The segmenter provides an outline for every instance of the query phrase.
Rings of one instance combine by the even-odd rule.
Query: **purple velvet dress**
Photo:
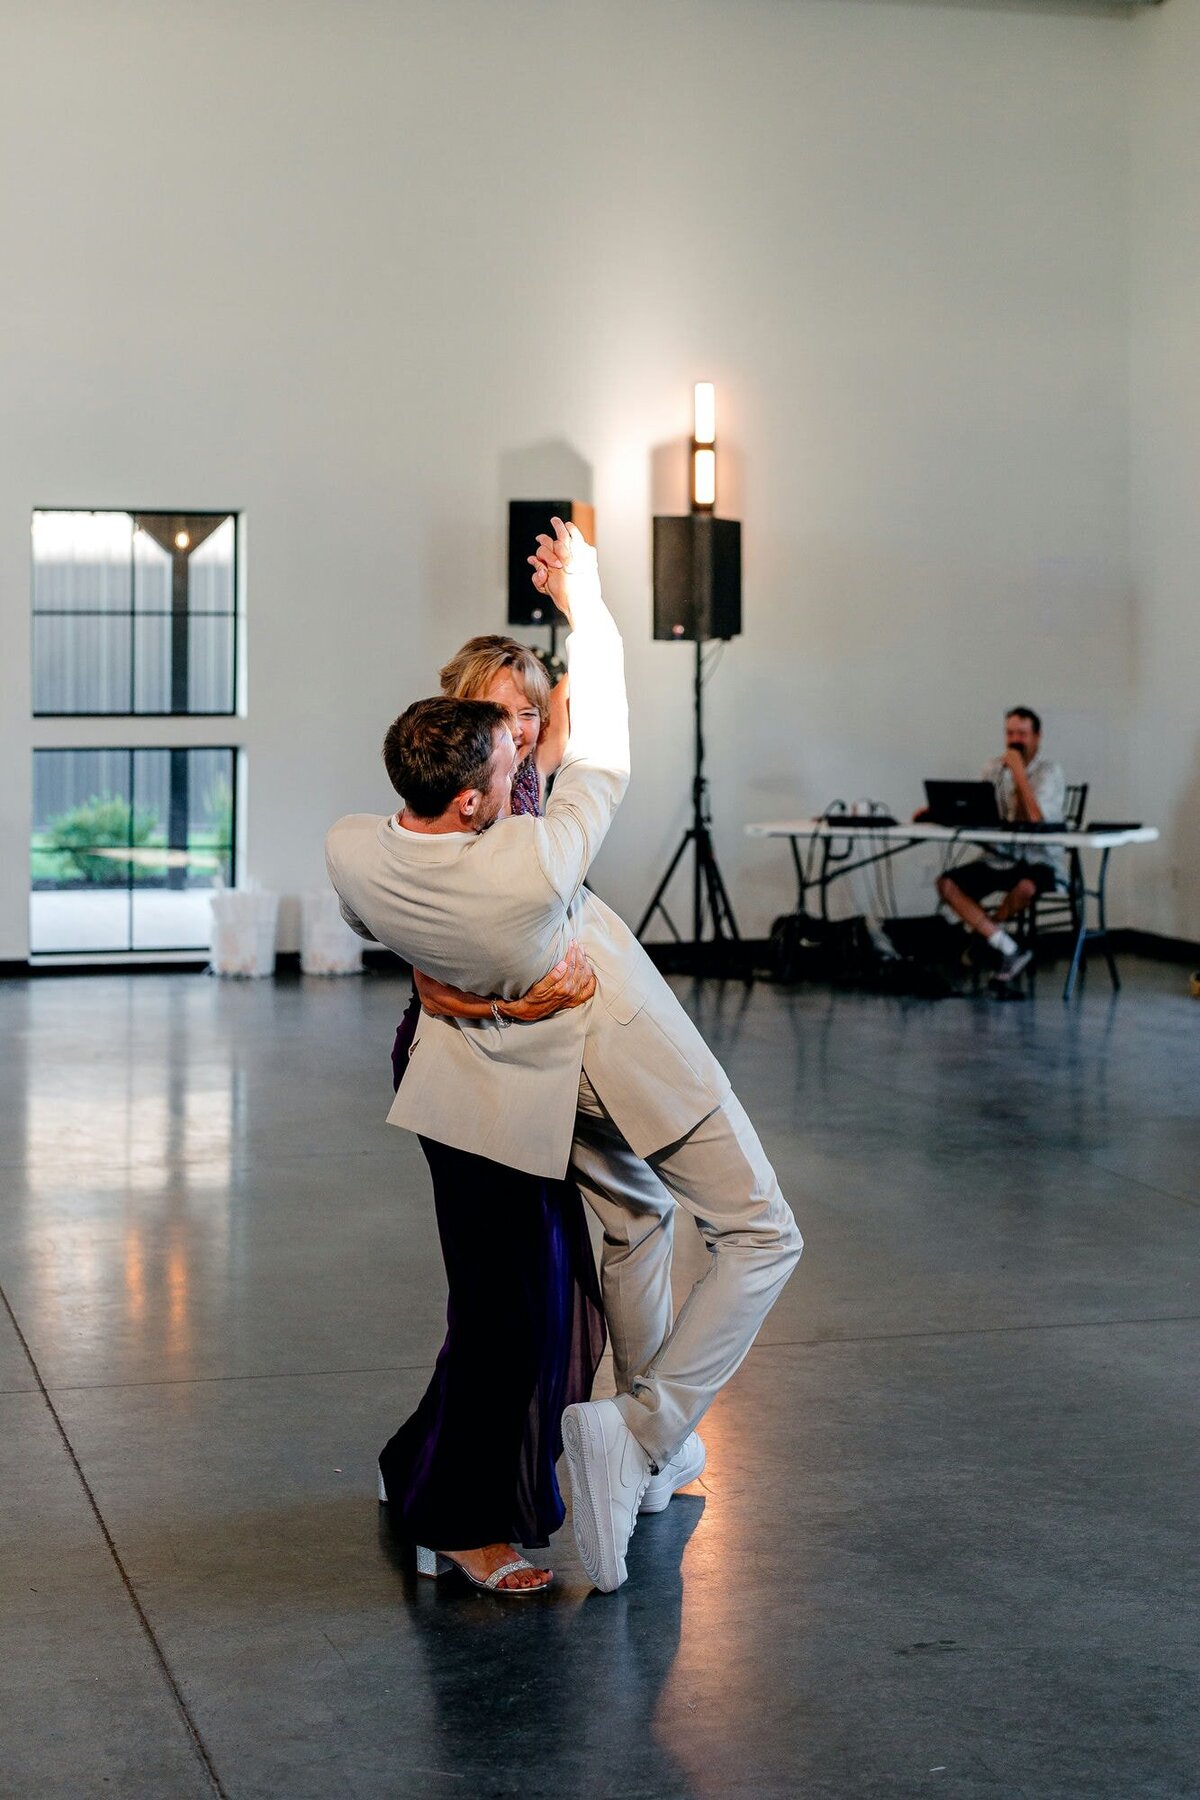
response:
[[[543,1546],[566,1516],[554,1468],[561,1451],[561,1416],[566,1405],[588,1399],[606,1338],[598,1277],[579,1190],[573,1181],[537,1177],[423,1137],[419,1139],[433,1178],[435,1209],[448,1282],[447,1331],[431,1381],[416,1410],[382,1450],[379,1461],[390,1505],[404,1536],[431,1548],[466,1549],[497,1541]],[[415,992],[392,1046],[394,1083],[400,1085],[416,1026],[420,1002]],[[538,812],[540,784],[528,761],[519,770],[511,791],[513,812]]]

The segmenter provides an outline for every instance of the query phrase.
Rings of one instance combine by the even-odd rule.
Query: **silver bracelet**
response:
[[[496,999],[492,999],[490,1003],[491,1011],[494,1022],[500,1026],[506,1025],[509,1021],[506,1016],[500,1012],[500,1002]]]

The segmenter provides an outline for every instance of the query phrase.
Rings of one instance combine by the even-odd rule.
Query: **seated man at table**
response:
[[[1021,949],[1007,930],[1007,925],[1039,895],[1066,883],[1066,859],[1061,848],[1031,841],[1029,858],[1015,858],[990,847],[985,855],[943,874],[936,883],[940,897],[970,929],[987,939],[991,951],[1000,958],[994,979],[1007,983],[1020,973],[1031,959],[1032,951]],[[1065,808],[1065,778],[1061,766],[1041,753],[1041,721],[1037,712],[1019,705],[1005,714],[1005,753],[989,762],[982,777],[994,783],[1000,818],[1016,823],[1061,822]],[[981,903],[995,894],[1001,897],[992,914]]]

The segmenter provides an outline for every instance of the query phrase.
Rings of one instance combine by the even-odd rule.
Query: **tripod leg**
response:
[[[736,941],[741,941],[731,903],[715,855],[710,846],[706,866],[706,870],[715,937],[727,936]]]
[[[677,941],[681,941],[679,933],[663,905],[663,899],[673,877],[694,835],[693,829],[688,829],[684,834],[636,929],[635,936],[640,939],[656,911],[661,911]]]
[[[710,835],[705,830],[698,842],[697,855],[702,870],[712,928],[712,945],[717,954],[717,969],[726,973],[732,944],[741,942],[727,891],[712,847]],[[748,971],[743,971],[744,979],[750,980]],[[697,954],[700,955],[698,940]]]
[[[715,939],[720,939],[728,936],[738,941],[739,935],[731,904],[717,861],[709,829],[705,824],[697,835],[697,868],[702,872],[707,894],[709,910]]]

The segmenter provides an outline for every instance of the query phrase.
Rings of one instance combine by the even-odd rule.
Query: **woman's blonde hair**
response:
[[[542,732],[546,730],[549,720],[551,683],[543,664],[532,649],[506,636],[486,635],[469,639],[438,673],[443,695],[460,699],[485,699],[494,678],[509,669],[531,705],[537,708]]]

